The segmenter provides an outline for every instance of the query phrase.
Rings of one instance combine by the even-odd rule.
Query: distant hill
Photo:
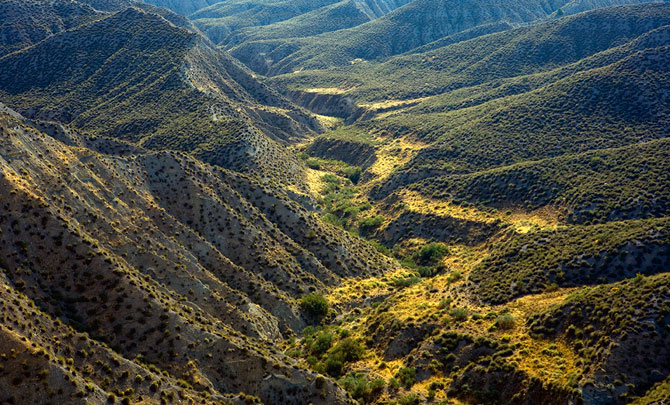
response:
[[[578,62],[600,52],[619,47],[621,52],[632,52],[644,45],[632,43],[626,49],[625,44],[648,33],[662,43],[665,33],[650,33],[670,24],[670,7],[667,3],[650,5],[606,8],[533,25],[509,30],[509,24],[505,23],[482,26],[453,35],[412,50],[411,54],[397,56],[378,64],[363,64],[326,70],[300,72],[274,77],[273,82],[289,89],[317,87],[340,87],[346,90],[345,94],[362,102],[392,99],[399,100],[416,98],[451,92],[462,88],[483,85],[499,90],[505,85],[498,80],[551,71],[563,66]],[[563,76],[582,70],[613,63],[613,55],[601,55],[603,62],[585,61],[566,70]],[[510,83],[507,87],[524,91],[537,87],[532,76],[523,81],[519,80]],[[444,99],[456,99],[451,103],[459,108],[466,106],[459,103],[464,99],[460,94],[450,94]],[[466,90],[474,98],[476,93],[482,93],[482,89],[475,88]]]
[[[380,17],[409,2],[409,0],[345,0],[312,11],[281,22],[255,27],[244,28],[232,33],[221,42],[225,47],[229,48],[244,42],[273,39],[307,37],[357,26]]]
[[[480,26],[504,22],[515,24],[528,23],[546,18],[566,3],[562,0],[551,1],[544,3],[511,1],[506,3],[497,1],[485,2],[416,0],[382,17],[362,25],[330,34],[292,40],[293,41],[261,40],[244,43],[232,49],[232,54],[253,69],[260,73],[272,76],[302,70],[323,69],[334,66],[347,66],[360,59],[372,61],[406,52],[444,37]],[[257,53],[265,53],[266,65],[262,67],[254,58]]]
[[[49,2],[18,0],[0,2],[0,14],[2,18],[0,49],[0,57],[7,54],[38,42],[51,35],[92,20],[96,18],[96,10],[82,2],[58,1]]]
[[[279,1],[257,0],[237,0],[230,2],[220,2],[194,13],[191,17],[200,30],[204,33],[213,41],[217,43],[224,41],[226,37],[235,31],[246,27],[261,26],[283,21],[335,3],[337,0],[287,0]]]
[[[163,7],[167,8],[180,15],[187,16],[201,9],[209,6],[216,3],[220,2],[220,0],[147,0],[146,3],[152,4],[156,6]]]

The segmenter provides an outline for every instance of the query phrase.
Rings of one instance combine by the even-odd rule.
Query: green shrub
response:
[[[434,242],[424,246],[421,249],[418,253],[418,257],[416,257],[416,262],[421,265],[428,266],[433,266],[439,263],[440,260],[450,252],[447,246],[441,243]]]
[[[361,173],[362,173],[361,168],[357,167],[348,167],[343,170],[346,176],[353,184],[357,184],[360,179]]]
[[[319,332],[310,347],[311,352],[318,355],[325,353],[332,346],[333,340],[333,334],[327,331]]]
[[[409,394],[399,398],[398,403],[400,405],[411,405],[418,404],[420,400],[419,396],[416,394]]]
[[[344,361],[348,362],[355,361],[359,360],[363,355],[366,349],[361,345],[359,341],[353,338],[347,337],[338,342],[332,350],[332,354],[342,354]]]
[[[466,321],[469,315],[469,311],[467,309],[463,308],[455,308],[450,311],[450,315],[457,321]]]
[[[514,328],[515,324],[515,319],[511,314],[507,313],[507,314],[500,315],[496,320],[495,324],[497,328],[504,330],[509,330]]]
[[[337,381],[346,391],[350,393],[352,397],[366,403],[370,403],[374,401],[374,397],[379,393],[385,384],[383,379],[377,379],[371,382],[364,373],[352,373]]]
[[[395,376],[402,385],[408,389],[414,385],[416,378],[416,370],[413,368],[405,367],[401,367]]]
[[[326,299],[323,295],[316,293],[311,293],[303,296],[300,300],[300,305],[301,309],[311,317],[315,319],[320,320],[328,313],[329,307],[328,301]]]

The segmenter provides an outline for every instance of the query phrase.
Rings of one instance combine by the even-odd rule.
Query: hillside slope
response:
[[[241,43],[259,40],[306,37],[353,27],[383,16],[397,8],[409,2],[409,0],[345,0],[300,15],[284,21],[257,27],[251,27],[238,30],[227,37],[220,43],[225,47],[229,48]]]
[[[343,393],[328,381],[316,382],[312,373],[294,368],[290,359],[268,348],[268,343],[305,326],[305,315],[299,310],[295,299],[310,291],[321,291],[345,277],[383,272],[395,265],[362,240],[324,224],[298,203],[243,176],[200,163],[187,155],[170,152],[151,153],[134,150],[132,156],[104,155],[82,147],[66,145],[45,133],[17,114],[5,109],[2,113],[2,146],[1,241],[3,275],[15,291],[26,295],[23,306],[36,302],[46,323],[61,320],[80,332],[88,332],[93,346],[103,342],[137,367],[150,364],[188,382],[197,391],[253,394],[268,402],[316,400],[321,394],[336,402],[345,402]],[[60,138],[84,142],[86,138],[55,123],[39,122],[34,124]],[[121,308],[127,315],[122,323],[116,318]],[[11,318],[24,318],[17,311]],[[133,360],[141,354],[142,363]],[[302,388],[294,393],[292,385]]]
[[[462,94],[446,94],[461,89],[473,97],[491,88],[502,92],[503,87],[509,88],[507,95],[531,90],[540,86],[541,80],[539,74],[565,68],[562,73],[555,72],[543,81],[556,81],[558,74],[565,76],[583,70],[612,63],[617,53],[632,52],[631,48],[641,48],[632,41],[638,37],[641,43],[645,35],[654,37],[661,43],[664,34],[650,32],[670,24],[670,5],[661,4],[606,8],[514,29],[507,23],[486,25],[452,35],[413,50],[410,54],[393,57],[382,63],[365,64],[322,70],[299,72],[275,77],[271,81],[289,89],[316,87],[335,87],[343,89],[343,94],[356,99],[359,103],[387,100],[403,100],[445,94],[445,99],[455,99],[451,104],[459,108],[464,107]],[[433,101],[435,110],[439,107],[438,101]],[[515,77],[526,79],[511,81]],[[612,54],[602,53],[610,49]],[[510,81],[508,85],[500,80]]]
[[[170,149],[187,151],[209,162],[239,170],[256,171],[258,175],[271,178],[282,172],[299,176],[299,165],[276,141],[289,142],[321,128],[318,122],[254,78],[250,73],[227,55],[211,47],[205,39],[186,29],[172,24],[160,16],[133,7],[71,30],[52,36],[38,44],[0,59],[0,96],[12,107],[30,116],[70,123],[78,128],[132,142],[154,149]],[[280,165],[283,170],[274,170],[274,165]]]
[[[271,76],[303,70],[325,69],[334,66],[347,66],[360,60],[373,61],[406,52],[444,37],[462,32],[476,27],[503,22],[514,24],[521,24],[540,21],[567,3],[562,0],[540,2],[510,1],[468,2],[415,0],[382,17],[356,27],[322,35],[291,40],[259,40],[240,44],[231,50],[232,54],[257,72]],[[266,55],[266,65],[260,65],[253,57],[260,52]]]

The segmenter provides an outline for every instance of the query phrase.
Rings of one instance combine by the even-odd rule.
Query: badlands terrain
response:
[[[71,0],[0,0],[0,404],[509,404],[670,404],[670,2],[637,0]]]

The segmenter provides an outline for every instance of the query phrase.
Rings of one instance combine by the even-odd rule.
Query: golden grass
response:
[[[500,211],[490,212],[480,210],[474,207],[465,207],[454,204],[448,201],[431,199],[413,191],[403,190],[399,195],[409,210],[419,213],[453,217],[459,219],[475,221],[487,223],[498,221],[511,226],[518,233],[526,233],[534,230],[547,229],[556,229],[559,225],[557,210],[549,207],[544,207],[532,212],[527,212],[520,210],[510,210],[510,214]]]
[[[408,137],[403,137],[383,143],[376,151],[376,155],[377,159],[374,164],[366,170],[375,176],[374,180],[367,183],[363,186],[363,190],[369,190],[375,184],[385,181],[393,172],[397,168],[410,161],[419,151],[427,146],[426,144],[413,140]],[[381,137],[380,141],[385,141]]]
[[[335,117],[323,115],[313,114],[317,119],[322,126],[327,130],[333,130],[343,125],[344,119]]]
[[[303,90],[306,92],[312,93],[327,94],[332,94],[332,95],[345,93],[352,89],[344,89],[335,87],[332,87],[328,88],[310,88]]]
[[[552,305],[560,303],[574,289],[563,289],[553,292],[523,297],[503,306],[481,306],[461,295],[459,287],[463,281],[448,282],[449,273],[426,279],[415,285],[398,290],[391,286],[389,281],[396,277],[406,275],[409,270],[399,270],[384,277],[376,278],[345,280],[342,285],[332,290],[328,297],[332,305],[343,309],[348,304],[360,303],[363,298],[386,296],[395,301],[388,310],[394,319],[409,322],[436,322],[453,331],[498,340],[503,339],[520,346],[509,360],[517,363],[519,368],[532,376],[566,386],[579,371],[576,363],[579,358],[565,342],[530,338],[526,324],[529,317]],[[388,382],[403,365],[403,359],[386,362],[382,360],[381,354],[371,350],[367,357],[352,365],[351,370],[367,372],[371,378],[379,376]],[[441,300],[452,296],[451,308],[465,308],[471,313],[478,313],[483,316],[490,312],[498,314],[502,311],[510,313],[516,320],[513,330],[490,329],[496,318],[475,320],[470,317],[465,322],[457,322],[449,315],[450,307],[444,307]],[[443,259],[443,264],[466,275],[486,254],[486,250],[463,246],[450,246],[451,254]],[[358,316],[347,317],[343,327],[352,331],[354,336],[365,340],[364,329],[370,315],[369,308]],[[441,375],[435,375],[425,381],[418,382],[408,392],[401,388],[396,398],[408,393],[415,393],[427,396],[431,381],[441,381],[447,385],[451,382],[449,378]],[[445,391],[438,390],[435,400],[446,400]],[[393,399],[385,396],[379,399],[378,404]],[[349,305],[357,308],[361,305]]]
[[[428,99],[431,97],[423,97],[419,98],[403,100],[386,100],[378,102],[372,103],[367,103],[359,104],[359,106],[372,110],[394,109],[413,106],[418,104],[423,101]]]

